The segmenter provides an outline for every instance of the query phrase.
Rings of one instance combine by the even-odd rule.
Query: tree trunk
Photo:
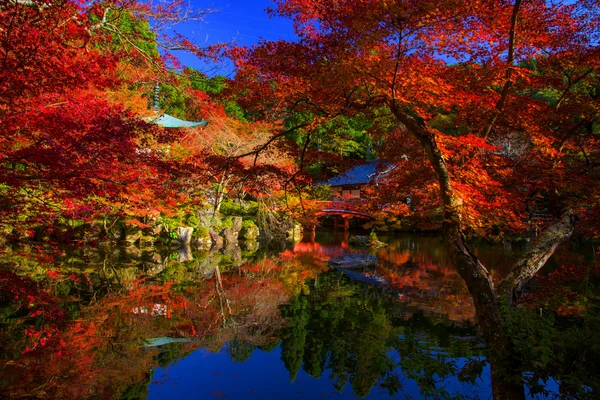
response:
[[[489,360],[492,367],[492,389],[493,395],[496,400],[506,399],[515,400],[525,399],[524,389],[520,370],[514,365],[513,348],[500,315],[500,310],[495,288],[488,270],[481,263],[474,254],[469,251],[461,231],[461,212],[462,200],[456,197],[452,188],[450,176],[442,153],[436,142],[434,134],[421,122],[399,109],[396,104],[392,101],[391,110],[400,122],[418,139],[425,151],[437,177],[440,189],[440,193],[444,207],[444,215],[443,230],[444,240],[452,261],[459,274],[465,282],[474,302],[477,320],[482,333],[486,340],[489,347]]]
[[[445,243],[455,267],[466,284],[475,306],[478,325],[489,347],[488,358],[491,366],[492,392],[495,400],[505,399],[510,400],[518,400],[525,399],[524,388],[520,369],[515,360],[513,347],[501,317],[500,308],[493,282],[488,271],[469,250],[459,229],[459,225],[450,221],[446,218],[443,229]]]
[[[227,186],[229,182],[229,178],[227,176],[223,176],[219,181],[220,182],[216,185],[215,192],[215,198],[213,206],[213,216],[215,216],[219,213],[222,202],[224,198]]]

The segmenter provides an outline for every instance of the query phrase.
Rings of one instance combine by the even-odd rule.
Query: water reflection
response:
[[[201,253],[166,249],[162,252],[136,251],[129,249],[72,249],[56,251],[45,249],[3,249],[0,279],[1,333],[0,394],[5,396],[72,399],[169,397],[198,398],[199,389],[206,397],[265,398],[261,395],[304,398],[332,396],[375,398],[388,395],[455,397],[460,394],[475,398],[488,395],[489,377],[485,372],[481,344],[476,340],[471,302],[461,280],[447,263],[440,242],[434,238],[380,238],[390,244],[376,253],[381,262],[375,272],[385,278],[389,285],[381,290],[353,281],[326,266],[328,258],[356,250],[341,244],[337,238],[325,236],[291,247],[285,244]],[[238,389],[224,383],[215,387],[223,375],[232,379]]]
[[[468,324],[460,325],[433,321],[423,313],[408,314],[403,303],[399,303],[394,295],[351,282],[342,274],[330,270],[309,281],[281,310],[286,325],[275,335],[281,339],[272,343],[276,351],[237,338],[227,343],[221,351],[209,354],[200,349],[181,363],[157,370],[150,388],[150,398],[162,398],[169,395],[179,398],[215,397],[248,398],[306,398],[329,397],[354,398],[358,397],[387,398],[397,394],[405,398],[428,396],[440,398],[480,398],[489,396],[489,390],[479,388],[475,383],[482,383],[480,376],[489,379],[484,371],[485,364],[482,360],[482,347],[474,335],[474,328]]]
[[[284,334],[281,349],[281,357],[293,383],[300,368],[313,377],[319,379],[326,370],[335,390],[341,393],[346,385],[350,385],[353,392],[361,397],[367,396],[375,386],[386,388],[391,396],[402,389],[404,380],[410,377],[427,393],[450,397],[455,395],[436,385],[436,381],[458,373],[456,359],[481,355],[472,327],[446,324],[430,319],[423,313],[408,313],[405,304],[399,302],[393,294],[355,284],[337,272],[327,272],[311,282],[311,291],[297,296],[290,305],[283,307],[283,314],[289,321],[289,326]]]

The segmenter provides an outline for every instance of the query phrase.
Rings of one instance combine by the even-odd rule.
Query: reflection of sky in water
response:
[[[324,398],[339,399],[359,399],[357,395],[352,392],[350,384],[346,384],[341,394],[337,392],[328,378],[330,370],[325,370],[320,378],[316,379],[300,369],[294,382],[290,382],[290,377],[281,360],[281,348],[267,352],[257,350],[253,352],[252,357],[243,363],[234,363],[224,348],[218,353],[212,353],[202,349],[196,351],[166,368],[157,367],[152,382],[149,386],[148,400],[175,399],[217,399],[221,398],[234,399],[320,399]],[[438,383],[437,388],[443,388],[452,395],[458,393],[469,399],[491,399],[490,365],[486,365],[479,379],[472,385],[462,383],[455,377],[446,378]],[[403,387],[393,398],[423,399],[416,383],[408,378],[401,378]],[[391,397],[386,389],[376,385],[365,399],[390,399]],[[553,379],[546,384],[546,390],[558,399],[558,385]],[[467,358],[454,359],[460,369],[464,366]],[[541,399],[547,397],[533,397],[527,394],[527,399]],[[397,360],[398,354],[388,353],[389,356]]]
[[[314,399],[327,398],[356,399],[360,397],[352,391],[352,383],[347,381],[341,393],[337,391],[331,378],[333,374],[331,369],[324,370],[319,378],[315,378],[300,368],[293,383],[283,361],[281,346],[268,352],[257,349],[253,351],[250,358],[243,362],[234,362],[225,347],[215,354],[202,348],[166,368],[157,368],[149,388],[149,399]],[[389,244],[376,252],[380,262],[377,273],[386,273],[397,282],[391,286],[398,296],[395,304],[403,304],[395,313],[395,318],[430,321],[433,331],[448,329],[447,334],[456,341],[466,340],[466,347],[477,346],[477,339],[473,336],[452,337],[450,321],[460,321],[472,314],[470,298],[464,289],[458,290],[464,285],[449,263],[439,238],[407,235],[386,237],[382,235],[381,239]],[[340,243],[341,238],[317,233],[316,241],[304,242],[296,245],[294,250],[285,252],[284,259],[296,258],[306,265],[310,263],[322,263],[332,257],[357,250]],[[491,386],[489,365],[485,365],[481,375],[474,384],[460,382],[456,375],[436,380],[436,388],[445,390],[453,398],[457,393],[468,399],[491,399]],[[502,268],[504,262],[513,260],[523,249],[498,246],[476,246],[476,250],[483,259],[496,260],[496,267]],[[402,375],[401,368],[393,370],[400,379],[401,388],[394,398],[423,399],[417,382]],[[389,393],[380,380],[372,388],[366,399],[390,399]],[[435,360],[437,352],[448,355],[443,347],[430,347],[430,356]],[[446,361],[455,361],[458,372],[466,363],[468,358],[453,358]],[[387,356],[396,363],[401,359],[396,350],[387,350]],[[344,339],[343,331],[338,339],[349,344],[356,342],[356,337]],[[556,394],[557,384],[551,381],[545,388]],[[448,288],[458,284],[457,290],[445,296]],[[307,335],[317,334],[309,326],[316,321],[310,320]],[[361,350],[372,347],[376,353],[377,344],[372,343]],[[361,354],[360,349],[352,349],[351,353]],[[305,315],[295,314],[296,322]],[[413,313],[424,313],[425,319]],[[447,322],[439,324],[439,317]],[[365,248],[357,252],[369,252]],[[462,347],[454,344],[454,350]],[[459,309],[459,304],[466,309]],[[353,336],[357,334],[346,332]]]
[[[157,368],[150,386],[148,399],[212,399],[224,398],[231,399],[319,399],[323,398],[342,399],[358,399],[357,395],[353,394],[349,382],[341,393],[337,392],[328,378],[330,370],[325,370],[319,379],[315,379],[304,371],[300,370],[294,382],[290,382],[290,377],[281,360],[281,350],[278,348],[267,353],[259,350],[255,351],[250,359],[243,363],[233,363],[225,348],[218,353],[211,353],[204,350],[197,350],[189,356],[166,368]],[[477,399],[487,399],[491,394],[489,379],[489,367],[486,367],[476,387],[460,383],[457,378],[449,378],[440,382],[440,386],[444,386],[449,393],[459,393]],[[394,397],[421,399],[418,386],[413,380],[403,379],[403,389]],[[375,385],[366,399],[389,399],[390,395],[387,390]],[[459,360],[457,365],[462,366],[465,361]]]
[[[233,256],[226,254],[185,263],[156,254],[141,255],[119,251],[109,255],[92,252],[70,255],[62,265],[68,273],[42,268],[36,263],[22,262],[26,257],[9,249],[2,250],[7,260],[21,266],[23,274],[41,277],[41,282],[55,274],[47,283],[59,294],[52,302],[64,301],[66,294],[76,296],[86,317],[61,332],[70,356],[56,359],[53,347],[35,356],[36,368],[25,371],[30,365],[9,364],[1,373],[3,380],[29,396],[30,388],[50,380],[55,382],[55,388],[44,388],[44,398],[82,398],[81,393],[93,393],[94,398],[112,398],[126,387],[125,398],[146,389],[145,373],[159,363],[163,365],[204,345],[218,353],[199,349],[168,367],[156,369],[150,389],[150,399],[223,398],[236,399],[357,398],[356,393],[369,393],[368,398],[389,398],[388,391],[376,379],[398,365],[399,355],[390,350],[403,352],[402,365],[406,374],[423,370],[423,362],[439,373],[437,354],[443,354],[459,365],[449,373],[456,373],[469,355],[478,358],[484,354],[475,335],[472,302],[463,282],[449,262],[440,239],[434,236],[399,235],[378,237],[389,245],[373,252],[379,259],[378,267],[356,272],[385,278],[385,287],[374,290],[326,267],[328,259],[349,252],[370,252],[341,242],[349,236],[317,233],[315,240],[296,244],[277,245],[278,253],[261,255],[257,262],[236,267],[226,266],[216,275],[214,266],[220,259],[232,260]],[[475,386],[458,382],[458,378],[434,379],[439,388],[471,398],[488,398],[490,393],[489,367]],[[522,249],[518,247],[478,245],[473,249],[488,265],[515,258]],[[416,382],[405,377],[396,369],[403,386],[395,398],[422,398]],[[407,338],[412,338],[433,352],[418,351]],[[114,262],[115,268],[105,271],[97,259]],[[278,339],[283,339],[282,346],[268,353],[263,350],[277,345]],[[339,394],[332,376],[337,374],[337,387],[346,382]],[[545,386],[556,394],[556,382]],[[95,301],[88,303],[92,289]],[[234,308],[226,311],[223,301]],[[16,274],[11,282],[22,282]],[[32,311],[28,301],[22,308]],[[356,379],[346,381],[344,373]],[[291,383],[289,370],[296,378]],[[83,271],[90,271],[91,281]],[[414,363],[410,357],[420,355]]]

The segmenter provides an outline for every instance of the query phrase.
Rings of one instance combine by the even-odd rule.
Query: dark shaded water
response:
[[[208,254],[161,254],[150,249],[75,250],[55,255],[43,249],[5,250],[2,277],[2,361],[0,372],[0,394],[8,397],[162,399],[226,398],[237,399],[390,398],[487,398],[491,395],[489,369],[485,361],[485,349],[475,334],[473,305],[463,282],[448,263],[438,238],[413,236],[379,237],[389,245],[375,252],[380,262],[376,270],[362,271],[366,277],[379,277],[383,287],[368,286],[326,266],[328,258],[352,251],[339,236],[317,235],[314,241],[283,245],[273,251],[251,247]],[[511,247],[477,247],[480,258],[494,263],[499,271],[517,255]]]

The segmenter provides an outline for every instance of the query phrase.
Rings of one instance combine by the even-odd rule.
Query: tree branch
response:
[[[593,68],[589,68],[589,69],[578,77],[574,78],[576,79],[571,79],[568,75],[567,77],[568,81],[568,85],[567,86],[564,90],[557,102],[556,107],[555,105],[555,110],[558,110],[560,106],[573,86],[574,86],[585,78],[593,72]]]
[[[470,292],[473,296],[481,328],[489,339],[494,343],[504,340],[499,334],[498,327],[501,323],[496,304],[497,299],[490,273],[474,254],[469,250],[462,233],[461,212],[462,201],[454,193],[449,172],[443,155],[435,139],[434,135],[424,123],[416,119],[400,109],[392,99],[391,109],[393,113],[421,143],[436,174],[440,189],[441,198],[444,206],[444,215],[443,230],[445,242],[447,246],[453,263],[459,274],[465,281]]]
[[[577,217],[573,210],[568,209],[563,212],[560,220],[541,233],[536,239],[528,251],[516,261],[511,272],[504,278],[498,286],[498,294],[508,293],[512,304],[516,304],[521,296],[524,287],[529,281],[543,266],[550,257],[555,251],[557,247],[572,235]]]
[[[507,67],[504,85],[492,116],[489,119],[482,133],[483,138],[487,139],[498,117],[501,113],[506,101],[510,89],[513,83],[511,79],[514,65],[514,52],[516,32],[517,18],[519,10],[521,4],[521,0],[516,0],[513,9],[509,34],[509,42],[507,63]]]
[[[260,152],[264,151],[266,149],[275,141],[280,138],[285,136],[290,133],[294,132],[295,130],[309,126],[312,123],[303,123],[295,126],[286,130],[280,132],[272,136],[268,141],[261,145],[251,151],[238,155],[229,158],[236,160],[252,155],[256,156],[255,157],[255,162]]]

